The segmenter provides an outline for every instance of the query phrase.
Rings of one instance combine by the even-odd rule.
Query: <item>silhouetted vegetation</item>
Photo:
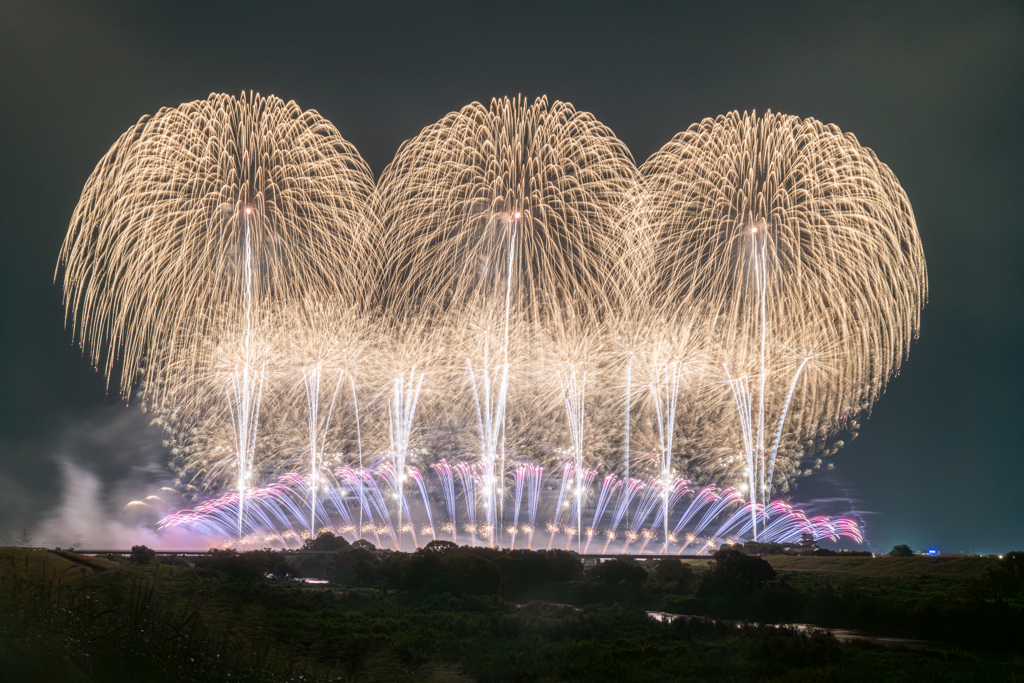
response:
[[[976,585],[979,597],[983,600],[997,603],[1006,602],[1020,608],[1024,608],[1024,552],[1015,551],[1007,554],[994,566],[989,568]]]
[[[304,541],[302,548],[303,550],[318,551],[336,551],[349,548],[350,544],[344,537],[336,536],[330,531],[318,533],[317,538],[311,538]]]
[[[144,545],[136,545],[131,548],[131,551],[129,557],[129,562],[133,564],[152,564],[156,558],[156,552]]]
[[[749,541],[743,544],[742,549],[747,554],[764,555],[779,555],[786,554],[787,549],[782,544],[776,543],[765,543]],[[739,546],[722,545],[722,549],[728,549],[730,548],[741,549]]]
[[[652,577],[658,588],[681,592],[687,592],[693,584],[695,579],[695,573],[689,564],[683,563],[679,558],[668,558],[657,561]]]
[[[914,554],[911,548],[905,544],[901,544],[893,547],[889,554],[892,557],[912,557]]]
[[[768,562],[758,557],[750,556],[732,548],[723,548],[714,553],[714,568],[703,577],[697,593],[697,597],[748,597],[755,591],[776,577],[776,571]]]
[[[810,553],[814,556],[819,557],[874,557],[873,553],[869,551],[858,551],[844,550],[836,551],[824,548],[819,548]]]
[[[588,574],[588,578],[592,578],[604,586],[620,586],[624,587],[637,586],[647,579],[648,574],[646,570],[635,562],[627,559],[612,559],[597,564]]]
[[[334,552],[308,555],[267,551],[220,551],[196,561],[196,567],[122,564],[101,574],[48,552],[15,551],[0,555],[0,667],[12,680],[151,681],[616,681],[679,680],[774,681],[869,680],[1021,680],[1024,663],[1016,652],[1021,626],[1024,553],[993,559],[773,557],[771,562],[727,549],[698,562],[671,557],[643,562],[622,559],[585,566],[578,555],[564,551],[511,551],[434,542],[414,553],[395,553],[352,544]],[[738,625],[721,617],[768,620],[811,621],[953,640],[959,647],[884,648],[864,643],[844,645],[824,633]],[[313,586],[291,580],[306,557],[321,557],[331,585]],[[711,615],[659,623],[647,617],[646,610]],[[516,606],[525,595],[573,606],[534,602]]]
[[[238,580],[253,581],[262,578],[287,579],[296,578],[302,574],[288,560],[284,554],[268,550],[255,550],[239,553],[232,549],[219,550],[213,549],[210,557],[198,559],[195,564],[196,568],[224,574]]]

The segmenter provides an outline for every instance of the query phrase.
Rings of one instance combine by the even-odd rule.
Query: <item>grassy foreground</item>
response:
[[[651,602],[715,600],[696,597],[714,588],[709,567],[693,576],[675,566],[641,573],[625,564],[605,563],[566,582],[559,579],[576,571],[563,555],[547,557],[547,569],[527,554],[512,558],[551,578],[541,583],[524,584],[508,561],[455,550],[437,556],[391,555],[354,564],[344,553],[321,568],[335,583],[318,585],[266,578],[263,568],[255,575],[240,561],[229,556],[207,567],[109,564],[95,568],[43,551],[0,550],[0,671],[14,681],[616,681],[1024,681],[1024,661],[1011,650],[961,649],[950,644],[912,648],[839,643],[829,635],[700,619],[658,623],[645,614]],[[933,565],[904,568],[874,564],[832,566],[825,558],[771,558],[785,580],[795,584],[835,583],[842,577],[859,582],[915,581],[936,573]],[[583,607],[572,608],[522,600],[531,596],[567,595]]]

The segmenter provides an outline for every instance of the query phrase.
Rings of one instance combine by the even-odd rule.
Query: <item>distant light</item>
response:
[[[927,554],[932,556],[937,555],[938,551],[936,549],[932,548],[927,551]]]

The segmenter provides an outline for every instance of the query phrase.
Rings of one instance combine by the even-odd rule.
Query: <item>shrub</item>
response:
[[[189,567],[194,566],[188,560],[183,557],[173,556],[161,556],[155,559],[156,564],[168,566]]]
[[[239,553],[233,550],[213,550],[210,557],[196,560],[197,568],[216,571],[238,580],[251,581],[263,578],[292,579],[300,576],[299,570],[289,564],[284,554],[268,550],[256,550]]]
[[[492,595],[500,590],[502,583],[502,573],[498,565],[488,557],[498,557],[504,553],[490,549],[472,548],[461,548],[449,542],[441,541],[434,545],[430,545],[410,555],[397,553],[384,558],[377,568],[378,579],[384,587],[418,590],[432,594],[449,593],[456,595]]]
[[[910,547],[905,544],[901,544],[893,547],[889,554],[892,557],[912,557],[914,554]]]
[[[144,545],[136,545],[132,547],[129,559],[129,563],[139,565],[150,564],[156,559],[156,552]]]
[[[993,599],[997,600],[1010,599],[1024,595],[1024,552],[1014,551],[1005,555],[996,566],[990,567],[978,581],[980,592],[980,597],[984,599]]]

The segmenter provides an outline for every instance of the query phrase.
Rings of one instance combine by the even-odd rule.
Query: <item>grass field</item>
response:
[[[885,579],[916,577],[953,581],[967,581],[977,577],[999,562],[995,558],[978,556],[948,557],[909,557],[905,558],[883,557],[827,557],[774,555],[764,557],[777,571],[790,572],[815,573],[837,577],[867,577]]]
[[[94,570],[51,552],[43,551],[28,551],[12,548],[0,548],[0,575],[9,574],[14,574],[30,580],[51,580],[76,581],[92,575]]]

